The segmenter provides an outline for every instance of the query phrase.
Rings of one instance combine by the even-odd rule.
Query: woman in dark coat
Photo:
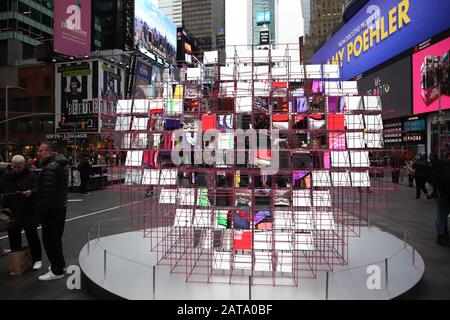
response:
[[[29,170],[25,165],[25,159],[21,156],[15,156],[12,161],[12,169],[7,171],[2,178],[0,182],[0,192],[3,196],[3,207],[11,210],[14,219],[16,223],[14,227],[8,231],[9,240],[12,251],[17,251],[22,249],[22,238],[21,231],[24,230],[34,263],[33,270],[39,270],[42,266],[42,252],[41,245],[37,229],[38,223],[34,208],[33,197],[36,192],[37,180],[36,175]]]

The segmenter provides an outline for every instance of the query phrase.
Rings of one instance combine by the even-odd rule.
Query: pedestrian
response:
[[[400,179],[400,170],[403,166],[403,158],[401,154],[396,152],[395,151],[392,155],[391,159],[392,175],[392,181],[394,184],[398,184]]]
[[[430,181],[436,188],[437,215],[435,225],[437,233],[437,244],[441,245],[450,246],[450,242],[448,226],[448,217],[450,213],[450,152],[446,152],[445,158],[438,160],[432,173]]]
[[[427,161],[427,155],[423,155],[414,163],[413,168],[415,171],[416,193],[416,200],[420,200],[421,191],[423,191],[427,198],[427,199],[431,199],[431,197],[426,188],[426,181],[430,178],[431,174],[430,169],[431,171],[431,169]]]
[[[439,161],[437,155],[433,153],[431,154],[430,155],[430,162],[431,172],[433,172],[437,165],[438,161]],[[436,197],[436,191],[437,193],[436,187],[432,184],[431,183],[432,187],[431,197],[434,198]]]
[[[79,163],[77,168],[80,174],[81,186],[81,194],[87,194],[88,188],[90,184],[91,168],[91,166],[89,162],[89,158],[86,155]]]
[[[3,177],[4,173],[7,169],[8,168],[8,164],[4,162],[3,163],[3,159],[0,155],[0,179]],[[2,257],[9,254],[11,250],[3,248],[0,244],[0,257]]]
[[[38,178],[37,189],[37,206],[42,226],[42,233],[44,248],[51,264],[49,271],[45,274],[39,277],[39,280],[44,281],[56,280],[64,277],[65,267],[62,239],[65,224],[67,208],[68,178],[69,171],[68,168],[69,161],[62,155],[57,153],[56,146],[50,142],[42,142],[39,148],[39,154],[41,162],[42,170]]]
[[[26,164],[25,158],[20,155],[15,155],[12,159],[12,168],[6,172],[0,182],[0,193],[5,194],[3,206],[10,209],[15,220],[15,224],[12,228],[8,230],[8,235],[11,251],[16,252],[22,250],[22,230],[24,230],[28,243],[33,261],[33,270],[37,271],[42,268],[42,251],[41,244],[37,229],[38,225],[34,203],[34,199],[36,194],[37,178],[35,174],[30,171]]]
[[[408,161],[406,162],[406,166],[408,177],[409,187],[413,188],[414,186],[413,184],[415,176],[415,171],[413,167],[415,162],[415,157],[413,157]]]

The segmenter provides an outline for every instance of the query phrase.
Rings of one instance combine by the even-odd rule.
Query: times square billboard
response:
[[[450,20],[448,16],[450,9],[450,0],[397,0],[393,1],[379,0],[371,0],[324,45],[312,56],[312,63],[321,64],[332,63],[341,65],[341,75],[344,80],[349,80],[406,51],[418,44],[450,28]]]
[[[55,52],[69,56],[79,57],[89,55],[91,52],[91,0],[59,0],[54,2],[54,50]]]
[[[86,132],[93,133],[98,132],[102,129],[113,129],[115,124],[114,117],[107,116],[114,114],[118,100],[123,98],[124,94],[125,78],[124,70],[114,65],[102,60],[90,60],[86,61],[60,63],[55,65],[55,85],[56,121],[58,133],[69,132]]]
[[[166,60],[168,64],[176,64],[177,44],[177,30],[176,25],[155,6],[151,0],[135,0],[135,45],[140,52],[151,57],[153,53]]]
[[[435,43],[428,41],[416,47],[413,57],[413,87],[414,113],[415,115],[438,111],[439,109],[443,110],[450,109],[450,64],[449,60],[450,50],[450,36],[444,39]]]

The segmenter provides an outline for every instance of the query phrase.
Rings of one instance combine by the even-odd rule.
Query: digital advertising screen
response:
[[[369,74],[358,80],[358,86],[359,94],[365,96],[381,96],[382,106],[385,111],[384,118],[393,118],[405,115],[410,115],[412,112],[411,76],[411,57],[408,57],[391,64],[379,70]]]
[[[450,109],[450,81],[449,77],[450,67],[449,63],[450,43],[449,37],[418,52],[413,55],[413,92],[414,114],[420,114],[438,111],[440,103],[441,110]]]
[[[149,95],[145,92],[151,84],[152,82],[152,67],[147,65],[142,62],[138,60],[136,66],[136,80],[135,84],[134,97],[137,99],[144,99]]]
[[[271,11],[256,11],[256,23],[259,25],[266,24],[270,24],[271,22]]]
[[[135,44],[141,52],[149,51],[157,54],[172,64],[176,62],[177,42],[177,29],[170,19],[166,16],[149,0],[135,0]]]
[[[88,55],[91,53],[91,0],[59,0],[54,2],[54,51],[65,55],[77,57]]]
[[[447,30],[450,26],[448,15],[450,11],[450,1],[444,0],[395,0],[391,1],[381,0],[371,0],[327,42],[313,55],[312,62],[318,64],[333,63],[341,65],[341,75],[344,80],[349,80],[410,49],[422,42]]]

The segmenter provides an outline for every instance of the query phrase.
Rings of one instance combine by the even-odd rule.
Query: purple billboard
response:
[[[54,50],[59,53],[71,56],[82,56],[89,55],[91,51],[91,0],[57,0],[54,5],[55,18],[54,19]]]

